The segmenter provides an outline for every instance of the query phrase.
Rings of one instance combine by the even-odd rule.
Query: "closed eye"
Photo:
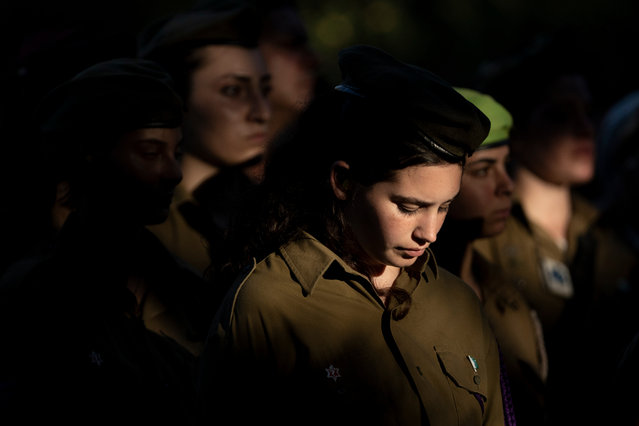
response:
[[[397,204],[397,207],[400,212],[404,214],[409,215],[415,214],[419,211],[421,207],[412,205],[409,205]]]

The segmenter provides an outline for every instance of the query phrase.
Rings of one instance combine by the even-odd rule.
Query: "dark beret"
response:
[[[484,141],[490,130],[490,120],[474,105],[468,101],[443,79],[425,69],[399,61],[387,53],[375,47],[364,45],[357,45],[339,51],[339,64],[342,74],[342,82],[335,89],[362,99],[368,104],[384,113],[395,116],[402,116],[415,127],[415,132],[434,150],[456,158],[461,158],[471,153]]]
[[[203,3],[193,8],[151,25],[142,32],[138,38],[138,56],[149,58],[163,57],[169,55],[208,45],[237,45],[245,47],[257,47],[261,25],[256,9],[250,2],[243,2],[218,0]]]
[[[173,89],[171,77],[163,68],[151,61],[134,58],[119,58],[96,64],[84,70],[68,81],[55,88],[45,96],[36,110],[36,125],[42,135],[83,133],[90,129],[99,132],[125,132],[133,129],[159,127],[174,128],[181,125],[183,116],[182,100]]]

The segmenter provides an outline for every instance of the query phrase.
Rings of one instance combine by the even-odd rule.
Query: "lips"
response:
[[[404,252],[408,255],[412,257],[418,257],[424,254],[425,250],[425,248],[421,248],[423,249],[403,249]]]
[[[495,212],[495,216],[499,217],[500,218],[508,218],[506,217],[510,216],[510,208],[506,208],[498,210]]]
[[[262,144],[266,143],[267,139],[267,134],[263,132],[258,132],[260,133],[256,133],[249,135],[248,140],[255,144]]]

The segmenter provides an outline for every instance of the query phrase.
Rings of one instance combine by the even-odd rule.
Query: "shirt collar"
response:
[[[347,274],[353,275],[368,280],[364,275],[356,271],[344,262],[341,258],[311,235],[304,231],[303,237],[287,244],[280,249],[282,256],[287,263],[305,291],[310,294],[316,283],[320,280],[331,265],[336,264]],[[410,274],[423,274],[428,279],[438,277],[438,271],[434,256],[430,249],[427,249],[424,255],[413,265],[406,269]]]

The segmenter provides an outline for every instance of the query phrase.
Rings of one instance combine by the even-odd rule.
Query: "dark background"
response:
[[[639,2],[628,0],[327,0],[318,1],[298,0],[299,7],[308,27],[311,43],[324,60],[323,73],[331,83],[340,77],[335,63],[339,48],[356,43],[372,44],[385,49],[401,59],[430,69],[456,85],[470,84],[474,73],[482,63],[517,51],[536,36],[560,31],[572,35],[584,54],[596,97],[603,108],[638,86],[636,76],[639,69],[636,62],[639,27],[636,22],[639,10]],[[14,72],[41,74],[45,68],[54,80],[56,72],[62,74],[63,67],[74,68],[76,62],[80,66],[110,52],[126,52],[131,35],[150,22],[190,6],[193,0],[114,0],[109,2],[68,0],[48,1],[4,0],[1,12],[6,36],[2,38],[9,53],[8,69],[3,72],[3,77],[11,79]],[[68,58],[61,54],[57,59],[45,57],[46,45],[66,36],[60,30],[69,27],[86,34],[86,46],[69,46],[68,52],[82,57]]]
[[[584,72],[588,74],[600,106],[604,108],[627,92],[637,88],[639,26],[637,22],[639,2],[612,0],[439,0],[432,1],[406,0],[400,1],[382,0],[378,1],[327,1],[302,3],[302,10],[307,19],[313,44],[325,60],[325,68],[328,75],[336,76],[335,55],[339,47],[354,43],[370,43],[385,48],[402,59],[426,67],[457,85],[471,84],[473,75],[484,62],[516,53],[538,36],[560,33],[573,38],[578,55],[583,55]]]
[[[578,59],[591,84],[595,102],[595,118],[599,117],[615,102],[631,91],[639,89],[637,55],[639,2],[627,0],[339,0],[299,0],[300,11],[307,25],[311,43],[323,61],[322,74],[329,83],[338,82],[337,53],[341,48],[358,43],[372,44],[384,49],[399,59],[425,67],[457,86],[472,85],[475,73],[486,63],[518,52],[536,38],[560,33],[571,36],[575,46],[565,55]],[[190,7],[194,0],[118,0],[104,1],[86,0],[1,0],[0,5],[0,89],[0,180],[3,184],[0,205],[0,239],[5,241],[0,258],[5,259],[20,254],[41,231],[35,224],[46,224],[48,213],[36,204],[47,194],[39,194],[39,176],[29,136],[31,112],[44,93],[88,66],[102,60],[135,54],[135,37],[140,30],[157,20]],[[18,224],[34,224],[29,229]]]

